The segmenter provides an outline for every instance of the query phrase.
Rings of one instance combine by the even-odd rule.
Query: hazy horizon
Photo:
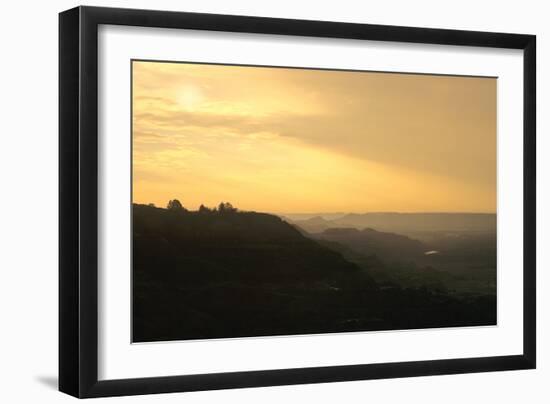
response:
[[[488,78],[232,66],[133,61],[133,203],[152,203],[163,208],[170,199],[179,199],[186,208],[194,210],[201,204],[212,207],[224,200],[245,211],[271,212],[277,215],[392,212],[413,213],[496,213],[496,79]]]
[[[309,216],[313,217],[318,216],[341,216],[351,214],[419,214],[473,214],[496,215],[496,212],[476,211],[397,211],[332,211],[322,212],[312,211],[294,212],[296,211],[288,212],[275,211],[245,210],[240,208],[238,204],[235,204],[231,201],[225,200],[219,202],[229,202],[236,208],[241,211],[246,211],[272,214],[278,216],[282,216],[286,215],[291,216]],[[208,208],[216,208],[219,204],[206,205],[206,204],[201,203],[195,206],[187,205],[183,205],[187,210],[194,211],[198,211],[200,206],[203,205]],[[166,208],[168,201],[166,203],[158,205],[153,202],[132,202],[138,204],[147,205],[152,203],[156,208]]]
[[[447,211],[419,211],[415,212],[395,211],[363,211],[361,212],[265,212],[267,213],[271,213],[278,216],[297,216],[322,217],[326,219],[327,216],[343,216],[351,214],[359,215],[372,214],[415,214],[419,215],[424,214],[438,214],[461,215],[496,215],[496,212],[485,212],[479,211],[469,212]]]

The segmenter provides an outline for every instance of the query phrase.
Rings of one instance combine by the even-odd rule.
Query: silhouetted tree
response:
[[[183,206],[179,200],[175,199],[174,200],[170,200],[167,205],[167,209],[169,210],[176,211],[184,211],[186,210]]]
[[[213,211],[211,209],[207,207],[202,204],[201,204],[198,210],[199,213],[209,213]]]
[[[155,207],[155,204],[153,203],[149,203],[148,206],[151,207]]]
[[[237,212],[237,209],[233,207],[231,203],[227,202],[221,202],[218,207],[218,211],[221,213]]]

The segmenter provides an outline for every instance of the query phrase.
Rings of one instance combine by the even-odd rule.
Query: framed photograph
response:
[[[535,298],[535,35],[526,35],[175,12],[80,7],[60,13],[60,123],[60,258],[59,390],[79,398],[433,375],[536,368]]]

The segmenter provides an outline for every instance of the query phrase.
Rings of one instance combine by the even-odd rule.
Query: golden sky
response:
[[[202,203],[213,207],[221,201],[229,201],[239,209],[283,213],[398,211],[405,212],[496,212],[496,79],[423,75],[206,65],[201,64],[141,62],[133,61],[133,202],[165,206],[169,199],[178,198],[186,208],[194,210]]]

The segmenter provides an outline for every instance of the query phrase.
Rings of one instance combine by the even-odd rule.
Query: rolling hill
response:
[[[379,287],[372,274],[384,266],[374,257],[356,263],[345,257],[350,250],[337,242],[311,238],[277,216],[252,212],[188,211],[181,209],[164,209],[143,205],[133,205],[133,270],[132,341],[138,342],[275,335],[285,335],[454,326],[484,324],[495,324],[495,298],[481,296],[465,300],[420,288],[407,289],[396,285],[388,289]],[[408,242],[402,238],[385,235],[401,242]],[[379,247],[385,244],[379,240]]]
[[[252,316],[261,319],[269,305],[268,312],[287,313],[287,321],[310,305],[320,301],[340,290],[368,292],[377,289],[377,285],[365,270],[345,260],[340,253],[333,251],[306,237],[293,227],[276,216],[253,212],[205,213],[167,210],[143,205],[133,205],[134,340],[180,339],[181,322],[191,325],[186,332],[195,337],[214,332],[217,326],[232,317],[231,324],[222,328],[228,333],[241,321],[247,322]]]
[[[370,228],[378,231],[417,236],[418,235],[444,232],[449,233],[496,233],[496,214],[486,213],[407,213],[385,212],[373,212],[364,214],[352,213],[338,216],[334,218],[328,218],[320,215],[306,219],[294,219],[293,223],[310,233],[318,233],[330,228],[352,228],[361,229]]]
[[[413,260],[423,257],[425,252],[430,248],[421,242],[402,235],[386,232],[382,232],[369,228],[358,230],[354,228],[329,228],[320,233],[315,234],[313,237],[317,239],[333,241],[347,246],[353,250],[364,255],[375,255],[384,261],[389,262],[397,260]]]

